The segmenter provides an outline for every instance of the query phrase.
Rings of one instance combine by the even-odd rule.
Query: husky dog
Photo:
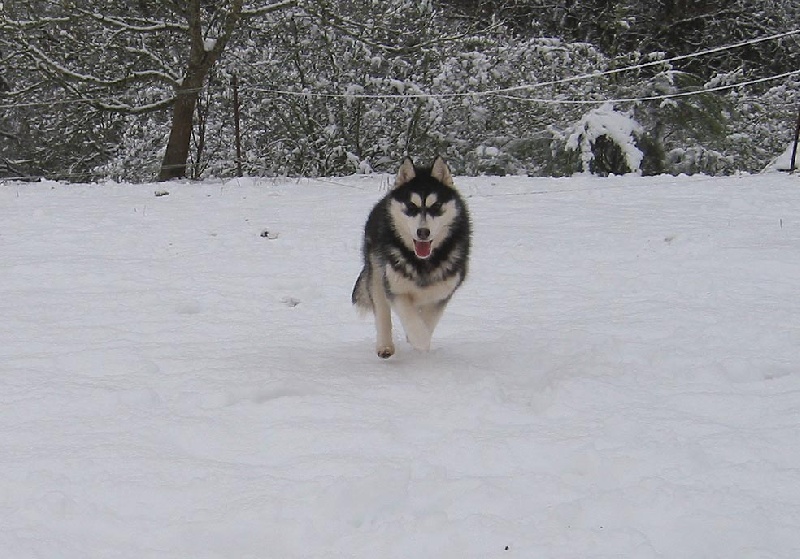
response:
[[[361,311],[374,313],[377,332],[376,352],[380,358],[389,358],[395,351],[392,334],[391,309],[398,315],[410,344],[418,350],[429,351],[432,334],[448,302],[467,274],[471,229],[468,211],[465,203],[455,188],[449,167],[441,157],[437,157],[430,168],[417,168],[407,156],[400,167],[392,190],[374,206],[366,222],[363,246],[364,266],[356,281],[352,295],[352,302]]]

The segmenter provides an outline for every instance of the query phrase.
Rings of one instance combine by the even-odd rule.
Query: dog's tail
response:
[[[369,288],[368,271],[366,265],[362,270],[357,279],[354,286],[351,298],[353,305],[355,305],[360,314],[364,314],[372,311],[373,307],[372,299]]]

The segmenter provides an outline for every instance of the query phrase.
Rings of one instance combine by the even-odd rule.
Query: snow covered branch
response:
[[[283,1],[277,2],[260,7],[244,6],[241,11],[242,18],[254,18],[274,13],[281,10],[296,6],[298,4],[298,0],[285,0]]]
[[[30,43],[27,47],[29,52],[39,64],[44,65],[52,72],[65,79],[105,87],[118,87],[136,83],[158,81],[175,86],[178,82],[174,77],[161,71],[152,70],[134,71],[113,79],[108,79],[72,70],[48,56],[42,49]]]
[[[173,32],[184,33],[188,30],[188,26],[184,24],[162,21],[153,21],[131,22],[115,17],[106,15],[80,8],[76,8],[77,12],[90,18],[105,26],[107,26],[131,33],[150,33]]]

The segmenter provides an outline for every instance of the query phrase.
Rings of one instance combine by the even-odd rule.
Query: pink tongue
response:
[[[416,255],[421,258],[425,258],[429,256],[431,252],[431,241],[420,241],[414,240],[414,246]]]

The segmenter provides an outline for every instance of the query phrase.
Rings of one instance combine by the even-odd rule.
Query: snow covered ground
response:
[[[448,307],[428,354],[416,353],[397,332],[398,354],[385,362],[374,355],[372,321],[357,317],[348,298],[360,265],[361,225],[388,178],[379,176],[277,182],[257,180],[165,185],[170,195],[154,196],[164,185],[62,185],[53,183],[0,185],[0,557],[7,558],[602,558],[797,558],[800,548],[800,178],[772,174],[740,177],[464,178],[457,180],[472,209],[475,234],[471,275]]]

